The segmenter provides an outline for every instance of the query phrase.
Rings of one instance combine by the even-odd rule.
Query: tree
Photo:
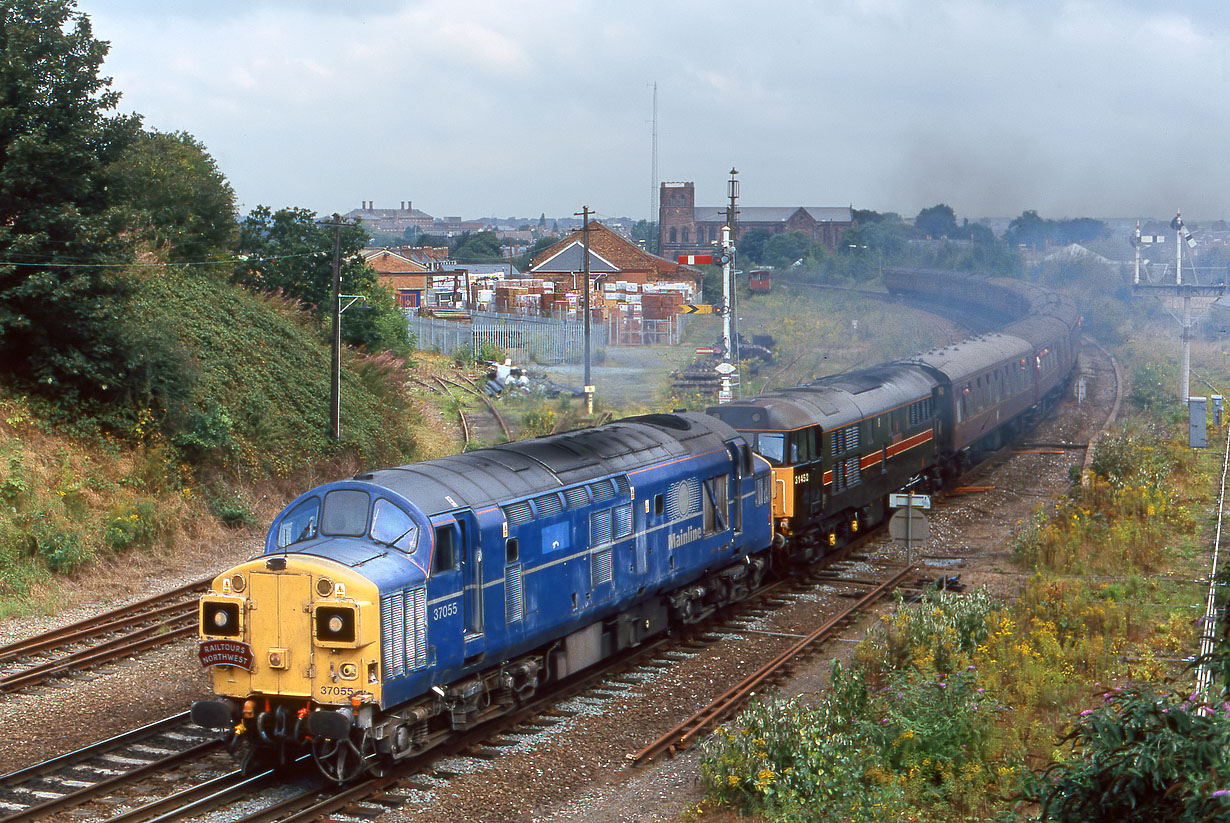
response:
[[[776,268],[788,268],[797,261],[806,259],[813,241],[803,232],[788,232],[790,233],[773,234],[764,244],[761,262]]]
[[[240,224],[236,252],[241,259],[236,263],[233,280],[260,291],[281,291],[309,305],[318,316],[329,316],[332,285],[333,228],[318,221],[314,212],[304,208],[288,207],[274,212],[265,206],[257,206]],[[375,274],[358,255],[365,239],[365,231],[356,223],[347,223],[340,228],[341,292],[352,294],[362,293],[375,282]]]
[[[123,210],[117,207],[109,167],[121,156],[140,128],[137,117],[111,114],[120,97],[98,73],[109,44],[94,39],[88,18],[76,11],[72,0],[5,0],[0,21],[0,221],[0,358],[3,368],[19,382],[60,399],[111,402],[124,398],[137,367],[116,317],[117,307],[128,290],[119,268],[131,260],[131,243],[123,234]]]
[[[1040,217],[1036,210],[1025,210],[1021,215],[1010,222],[1009,227],[1004,236],[1004,241],[1011,246],[1022,245],[1034,249],[1041,248],[1050,237],[1050,230],[1048,226],[1048,221]]]
[[[650,253],[656,254],[658,250],[657,246],[658,236],[658,225],[656,221],[638,220],[633,225],[630,232],[631,238],[642,243],[645,250]]]
[[[942,203],[935,206],[922,209],[915,219],[915,228],[925,236],[935,239],[954,236],[957,229],[955,214],[951,207]]]
[[[117,177],[115,192],[132,211],[130,232],[170,263],[197,263],[216,259],[222,254],[229,256],[236,229],[234,191],[202,144],[186,132],[164,133],[154,131],[140,133],[109,170]]]
[[[747,260],[760,263],[765,261],[764,255],[765,245],[772,235],[766,229],[753,229],[746,232],[739,238],[737,247],[739,255]]]
[[[273,212],[266,206],[258,206],[240,223],[237,250],[239,258],[232,279],[251,288],[263,291],[280,291],[307,303],[319,319],[331,318],[334,228],[317,220],[315,213],[307,209],[289,207]],[[405,349],[406,335],[405,322],[387,290],[379,286],[376,273],[359,255],[367,236],[360,223],[343,222],[339,231],[341,267],[340,280],[341,293],[367,296],[366,305],[351,307],[342,324],[343,339],[349,344],[400,352]]]
[[[558,238],[554,236],[544,236],[534,241],[524,253],[518,257],[514,258],[513,263],[519,270],[524,271],[528,269],[537,255],[544,250],[554,245],[558,242]]]
[[[481,263],[500,262],[504,260],[498,235],[491,231],[484,231],[476,233],[464,232],[456,238],[451,246],[450,256],[458,262]]]

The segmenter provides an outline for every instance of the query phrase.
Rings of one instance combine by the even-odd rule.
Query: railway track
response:
[[[0,823],[24,823],[48,818],[127,791],[187,764],[198,766],[209,756],[224,754],[222,744],[207,731],[192,724],[188,714],[184,712],[4,776],[0,778]]]
[[[110,823],[136,823],[196,819],[208,814],[244,823],[320,820],[334,815],[368,818],[391,806],[401,805],[448,785],[449,781],[536,739],[559,724],[580,719],[603,704],[649,684],[682,661],[699,656],[708,648],[743,635],[747,623],[794,604],[799,596],[834,579],[832,575],[807,579],[788,578],[766,585],[755,598],[736,604],[686,633],[654,641],[565,682],[514,713],[459,736],[383,775],[340,788],[319,778],[304,757],[298,773],[263,772],[246,777],[234,769],[154,799],[134,802],[125,799],[151,793],[135,789],[156,774],[221,753],[221,745],[213,740],[151,758],[149,741],[187,721],[184,714],[0,779],[0,792],[11,785],[33,797],[46,797],[45,785],[73,781],[69,769],[136,740],[147,754],[139,758],[125,754],[115,758],[123,762],[140,759],[132,768],[50,799],[9,811],[0,823],[44,819],[47,815],[81,807],[105,795],[113,807],[118,801],[132,807],[116,815],[102,817]],[[829,633],[849,620],[871,600],[864,598],[828,622]],[[826,559],[825,568],[843,562],[839,555]]]
[[[195,635],[197,606],[195,596],[207,588],[212,578],[204,578],[92,618],[0,647],[0,694],[12,693],[49,680],[93,668]]]

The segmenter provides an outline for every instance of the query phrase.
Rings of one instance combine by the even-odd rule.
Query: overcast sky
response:
[[[235,189],[242,213],[258,205],[307,207],[323,214],[355,208],[365,199],[390,208],[408,200],[433,216],[564,216],[587,206],[605,216],[648,217],[651,203],[653,88],[658,89],[658,179],[695,182],[700,205],[721,205],[730,167],[740,170],[743,206],[853,206],[910,215],[944,201],[961,217],[1014,216],[1033,208],[1046,217],[1169,217],[1177,207],[1196,220],[1230,217],[1230,7],[1221,0],[1161,3],[1149,0],[847,0],[751,3],[741,0],[511,2],[485,0],[77,0],[111,50],[103,69],[123,96],[119,109],[141,113],[148,128],[188,131],[205,144]]]

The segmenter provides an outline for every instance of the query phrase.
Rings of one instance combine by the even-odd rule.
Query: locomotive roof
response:
[[[718,419],[695,413],[643,415],[618,421],[608,425],[495,446],[415,464],[369,472],[356,477],[387,488],[416,503],[428,516],[468,506],[476,509],[501,502],[636,469],[662,461],[701,454],[724,447],[724,441],[738,435]]]
[[[825,377],[807,385],[783,389],[711,408],[706,410],[739,430],[790,430],[818,425],[825,430],[839,427],[929,395],[936,381],[934,377],[918,367],[900,363],[889,363],[853,372]]]
[[[935,369],[952,381],[957,382],[970,376],[979,374],[1006,360],[1033,357],[1033,347],[1029,342],[1018,337],[997,333],[992,333],[969,339],[948,346],[937,348],[900,362],[922,364]]]

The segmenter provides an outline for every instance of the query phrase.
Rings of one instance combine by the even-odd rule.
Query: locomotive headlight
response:
[[[240,621],[240,603],[233,601],[223,601],[205,600],[201,604],[200,622],[202,633],[211,636],[234,637],[238,636],[241,630]]]
[[[349,606],[322,606],[315,608],[314,622],[316,641],[328,644],[349,644],[355,642],[357,634],[357,617],[356,610]]]
[[[246,586],[246,582],[242,574],[236,573],[238,574],[233,575],[230,581],[232,590],[236,593],[240,593],[243,592]]]

